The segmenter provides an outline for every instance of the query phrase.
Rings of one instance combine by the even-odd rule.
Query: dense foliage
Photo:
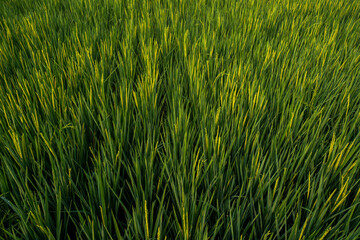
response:
[[[337,0],[198,0],[0,0],[0,239],[285,239],[360,239],[360,1]]]

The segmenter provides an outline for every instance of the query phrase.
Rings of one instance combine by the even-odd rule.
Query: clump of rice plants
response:
[[[360,2],[343,0],[211,0],[148,0],[2,0],[0,6],[0,239],[85,239],[284,239],[360,239]]]

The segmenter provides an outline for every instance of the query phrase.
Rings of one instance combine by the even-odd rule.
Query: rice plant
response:
[[[360,239],[360,2],[344,0],[195,0],[0,0],[0,239],[54,240],[71,239],[244,239],[307,239]]]

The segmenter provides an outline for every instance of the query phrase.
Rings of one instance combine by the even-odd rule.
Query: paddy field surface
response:
[[[73,239],[185,239],[220,239],[289,240],[360,239],[360,1],[337,0],[197,0],[0,0],[0,239],[54,240]]]

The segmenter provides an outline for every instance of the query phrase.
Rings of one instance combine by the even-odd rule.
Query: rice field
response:
[[[360,1],[338,0],[147,0],[0,0],[0,239],[54,240],[73,239],[158,239],[218,239],[291,240],[360,239]]]

